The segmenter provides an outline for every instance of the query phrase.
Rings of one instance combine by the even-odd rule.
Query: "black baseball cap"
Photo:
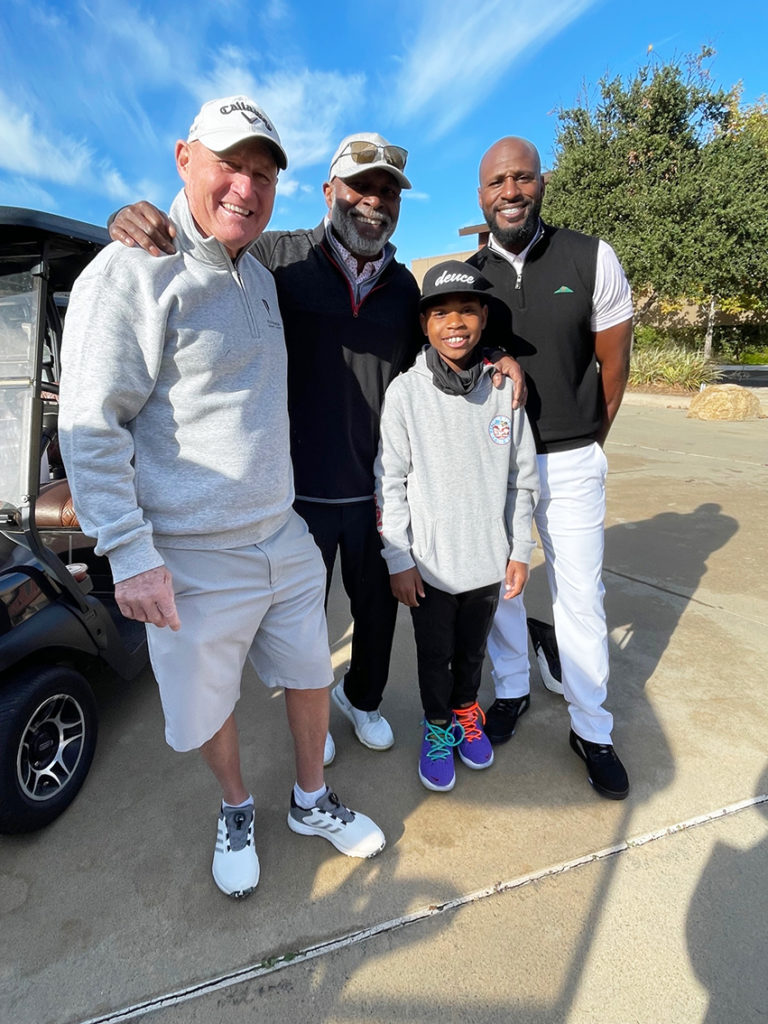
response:
[[[470,293],[487,305],[486,292],[491,288],[491,284],[475,267],[458,260],[449,260],[430,268],[424,276],[419,307],[422,311],[429,306],[434,304],[435,299],[442,295]]]

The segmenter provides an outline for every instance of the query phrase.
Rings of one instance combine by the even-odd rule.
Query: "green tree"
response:
[[[741,85],[734,89],[734,105],[731,111],[731,132],[749,131],[759,144],[768,151],[768,97],[762,96],[754,103],[745,107],[741,107]]]
[[[758,241],[768,236],[768,198],[765,194],[764,158],[768,155],[765,104],[741,110],[739,86],[727,90],[713,86],[707,65],[714,52],[704,48],[699,54],[664,64],[650,59],[626,82],[619,78],[601,79],[595,103],[583,95],[576,107],[559,110],[555,165],[546,192],[544,216],[551,222],[605,237],[616,249],[635,291],[645,296],[644,310],[657,300],[678,301],[686,297],[705,304],[708,310],[707,348],[711,348],[711,331],[718,305],[724,302],[754,303],[765,290],[768,248]]]
[[[727,306],[738,312],[768,310],[768,263],[766,241],[768,234],[768,146],[760,139],[759,124],[748,119],[737,128],[714,138],[704,147],[696,180],[698,195],[698,214],[690,228],[690,251],[695,262],[685,274],[686,294],[704,304],[707,310],[707,320],[704,349],[706,356],[711,354],[716,313],[719,306]]]

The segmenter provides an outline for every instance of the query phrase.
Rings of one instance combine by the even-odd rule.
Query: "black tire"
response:
[[[84,677],[74,670],[60,666],[28,668],[4,683],[0,696],[0,833],[10,834],[28,832],[44,827],[61,814],[76,796],[86,777],[92,761],[97,737],[97,711],[92,691]]]

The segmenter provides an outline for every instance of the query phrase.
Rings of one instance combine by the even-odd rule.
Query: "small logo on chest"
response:
[[[561,285],[558,289],[555,290],[553,294],[573,294],[573,289],[565,285]]]
[[[274,318],[267,300],[263,298],[261,300],[266,311],[267,315],[267,324],[273,328],[281,328],[283,323],[279,320]]]
[[[498,445],[505,445],[510,443],[511,427],[511,419],[505,415],[498,415],[492,419],[489,425],[489,435],[492,441]]]

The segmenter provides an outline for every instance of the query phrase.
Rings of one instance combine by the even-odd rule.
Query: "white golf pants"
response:
[[[603,602],[604,588],[601,579],[604,543],[606,457],[597,443],[582,448],[537,456],[542,494],[534,516],[544,551],[547,576],[553,604],[554,623],[562,669],[562,680],[573,729],[584,740],[610,744],[613,718],[604,707],[609,672],[607,634]],[[497,699],[525,696],[530,690],[526,617],[522,596],[508,601],[500,599],[488,644]]]

